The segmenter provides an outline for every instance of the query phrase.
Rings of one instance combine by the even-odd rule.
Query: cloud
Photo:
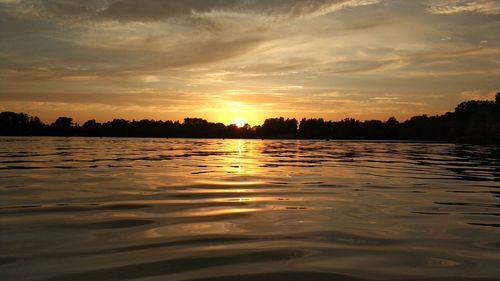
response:
[[[70,44],[66,47],[59,47],[46,54],[40,52],[37,57],[29,51],[14,55],[5,56],[3,61],[0,65],[0,79],[4,78],[12,82],[22,82],[51,81],[64,79],[76,81],[112,79],[138,79],[143,82],[159,82],[158,72],[174,71],[191,67],[214,64],[239,56],[257,47],[264,38],[252,37],[246,38],[237,38],[229,40],[222,39],[218,40],[213,39],[184,43],[174,47],[165,47],[165,50],[152,50],[146,51],[129,50],[125,48],[93,48]],[[52,54],[58,50],[60,54]],[[66,51],[73,49],[78,51]],[[34,57],[29,58],[27,54]]]
[[[109,4],[107,0],[88,0],[84,1],[68,0],[22,0],[17,2],[13,2],[7,7],[9,11],[19,16],[23,16],[31,18],[46,18],[51,17],[61,19],[67,19],[72,18],[77,19],[94,16],[106,8]]]
[[[461,98],[464,100],[494,100],[495,98],[496,92],[494,91],[486,91],[478,90],[474,90],[472,91],[464,91],[460,93]]]
[[[428,2],[428,11],[434,14],[448,14],[467,13],[465,12],[474,13],[478,13],[490,15],[500,15],[500,1],[494,0],[440,0],[436,1],[434,0]]]
[[[164,92],[147,91],[138,93],[112,93],[108,92],[94,93],[86,93],[44,92],[9,92],[3,93],[0,97],[0,101],[5,102],[32,102],[56,104],[71,104],[84,105],[89,104],[110,106],[116,109],[123,107],[158,107],[165,111],[173,111],[177,110],[184,111],[189,111],[193,106],[200,105],[204,105],[208,104],[214,100],[214,96],[209,95],[203,96],[196,93],[184,92]]]
[[[27,0],[21,1],[17,11],[21,14],[43,17],[72,18],[97,18],[127,21],[153,21],[187,17],[200,17],[208,14],[219,13],[259,15],[270,17],[292,18],[306,16],[321,15],[350,7],[369,5],[378,3],[382,0],[242,0],[238,1],[234,0],[146,0],[139,1],[135,0],[88,0],[84,1],[76,0]],[[10,1],[6,3],[16,4],[18,1]]]
[[[83,118],[93,118],[92,110],[102,111],[101,118],[109,118],[128,110],[133,119],[142,117],[168,118],[156,112],[171,112],[170,118],[183,118],[190,112],[212,112],[202,116],[212,120],[216,114],[234,110],[236,104],[243,104],[242,111],[255,111],[257,118],[274,116],[278,112],[283,116],[340,118],[351,116],[363,118],[385,118],[397,112],[404,116],[423,113],[440,113],[452,109],[461,98],[458,93],[472,89],[481,89],[483,94],[499,86],[498,77],[500,73],[498,21],[494,7],[498,1],[442,1],[331,0],[130,0],[0,0],[0,104],[5,110],[24,111],[33,108],[33,112],[51,112],[57,104],[61,112],[88,109]],[[441,97],[427,104],[426,93]],[[387,93],[398,94],[399,99],[387,98]],[[436,16],[436,14],[459,13],[455,16]]]
[[[156,20],[182,16],[186,16],[199,15],[216,12],[220,12],[263,15],[270,16],[297,17],[311,15],[320,15],[328,13],[348,7],[352,7],[377,3],[377,0],[311,0],[307,1],[301,0],[246,0],[242,1],[226,0],[186,0],[182,1],[170,0],[148,0],[144,1],[126,0],[122,0],[114,3],[101,13],[104,16],[117,19],[148,20]]]

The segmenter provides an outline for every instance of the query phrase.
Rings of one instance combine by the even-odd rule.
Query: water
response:
[[[0,138],[0,280],[361,280],[419,280],[431,278],[474,280],[500,280],[500,147],[447,144],[266,140],[117,139],[98,138]]]

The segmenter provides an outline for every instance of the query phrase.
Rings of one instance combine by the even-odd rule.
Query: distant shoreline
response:
[[[297,120],[283,117],[267,119],[262,125],[252,126],[246,124],[240,127],[234,124],[230,125],[225,125],[221,123],[213,123],[200,118],[185,118],[183,122],[175,121],[160,121],[150,120],[130,121],[122,119],[117,119],[103,123],[90,120],[81,125],[74,123],[71,117],[60,117],[54,122],[50,124],[43,124],[38,117],[30,116],[24,113],[4,112],[0,113],[0,136],[41,136],[98,137],[163,138],[224,139],[263,139],[310,140],[385,141],[436,142],[500,144],[500,93],[497,93],[495,101],[467,101],[460,104],[456,107],[455,111],[436,116],[419,115],[400,123],[393,116],[386,121],[374,120],[361,121],[349,118],[338,121],[326,121],[322,118]]]

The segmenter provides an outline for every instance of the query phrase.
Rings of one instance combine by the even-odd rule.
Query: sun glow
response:
[[[244,127],[247,122],[245,120],[241,118],[237,118],[238,119],[234,119],[232,122],[232,124],[236,124],[235,125],[240,128]]]

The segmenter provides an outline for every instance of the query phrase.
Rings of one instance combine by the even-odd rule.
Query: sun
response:
[[[247,122],[242,118],[237,118],[233,120],[232,123],[233,125],[234,123],[237,127],[241,128],[244,127]]]

